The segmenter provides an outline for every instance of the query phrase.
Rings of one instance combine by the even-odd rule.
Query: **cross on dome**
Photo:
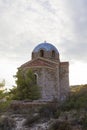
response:
[[[45,43],[47,43],[46,39],[44,42]]]

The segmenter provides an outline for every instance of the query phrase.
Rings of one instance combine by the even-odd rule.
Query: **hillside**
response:
[[[67,105],[67,109],[83,109],[81,108],[86,109],[87,109],[87,84],[83,85],[79,85],[69,87],[71,88],[70,95],[66,102],[63,104],[67,104],[66,107]]]
[[[55,101],[52,103],[48,103],[44,105],[38,107],[38,106],[24,108],[19,106],[16,106],[12,107],[10,103],[12,102],[10,101],[2,102],[0,105],[0,130],[36,130],[34,129],[41,130],[87,130],[87,84],[83,85],[81,85],[73,86],[69,87],[71,88],[70,94],[66,101],[62,102],[63,103]]]

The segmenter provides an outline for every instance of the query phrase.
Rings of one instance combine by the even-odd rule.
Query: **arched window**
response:
[[[32,59],[34,57],[34,53],[32,51]]]
[[[44,50],[40,50],[40,57],[44,57]]]
[[[35,83],[37,84],[37,74],[34,74]]]
[[[55,57],[55,51],[53,49],[52,53],[52,57]]]

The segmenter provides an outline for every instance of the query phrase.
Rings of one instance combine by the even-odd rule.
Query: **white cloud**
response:
[[[70,84],[73,85],[83,84],[87,83],[87,78],[84,77],[87,77],[86,74],[87,76],[87,64],[86,64],[76,61],[75,63],[70,65],[70,70],[73,70],[71,71],[70,72]],[[78,81],[79,81],[79,82],[78,83]]]
[[[7,64],[11,64],[12,61],[16,65],[13,65],[9,67],[13,69],[11,70],[16,70],[13,68],[16,68],[18,64],[15,62],[21,63],[22,63],[28,59],[29,60],[31,56],[31,53],[34,47],[39,43],[44,41],[45,40],[52,43],[57,47],[60,52],[62,61],[64,59],[71,61],[69,62],[71,63],[75,61],[86,62],[87,62],[87,56],[86,58],[87,53],[86,49],[87,47],[87,43],[86,45],[87,39],[87,1],[85,0],[75,0],[77,1],[69,0],[62,1],[60,0],[31,0],[4,0],[0,0],[0,58],[9,61]],[[2,59],[0,62],[2,65]],[[0,70],[3,70],[1,66]]]

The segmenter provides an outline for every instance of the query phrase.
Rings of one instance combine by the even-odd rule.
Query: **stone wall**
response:
[[[31,68],[34,72],[36,77],[38,86],[40,87],[41,95],[42,95],[41,100],[47,101],[51,101],[55,99],[61,100],[65,99],[69,92],[69,63],[67,62],[60,62],[59,55],[60,54],[55,51],[54,50],[54,55],[52,55],[53,50],[47,51],[43,49],[41,50],[44,51],[42,57],[41,54],[40,50],[41,51],[40,49],[38,52],[32,52],[32,60],[26,63],[21,66],[22,69],[27,71],[27,69]]]
[[[59,94],[58,96],[59,91],[58,87],[59,89],[59,82],[57,82],[59,79],[57,76],[60,74],[56,75],[56,69],[54,68],[55,69],[47,68],[43,68],[45,67],[41,68],[33,69],[35,74],[37,75],[37,83],[40,88],[42,97],[42,100],[49,101],[54,100],[52,99],[58,98]]]
[[[60,79],[60,96],[61,100],[65,99],[68,94],[70,89],[69,88],[69,63],[67,62],[61,62],[60,65],[60,77],[59,75]]]
[[[52,51],[49,52],[45,51],[44,52],[44,57],[43,58],[55,61],[58,61],[59,59],[59,53],[58,55],[55,51],[55,56],[53,58],[52,53]],[[36,53],[32,52],[32,59],[36,59],[36,58],[40,57],[40,52],[34,52]]]
[[[26,69],[32,68],[32,69],[37,77],[37,83],[40,88],[41,93],[41,97],[42,96],[40,100],[47,101],[51,101],[55,99],[60,100],[61,100],[65,99],[68,94],[70,89],[69,88],[69,63],[67,62],[57,62],[57,64],[54,64],[56,65],[52,67],[54,68],[50,67],[42,66],[44,67],[37,66],[39,67],[32,67],[34,68],[30,67]]]

